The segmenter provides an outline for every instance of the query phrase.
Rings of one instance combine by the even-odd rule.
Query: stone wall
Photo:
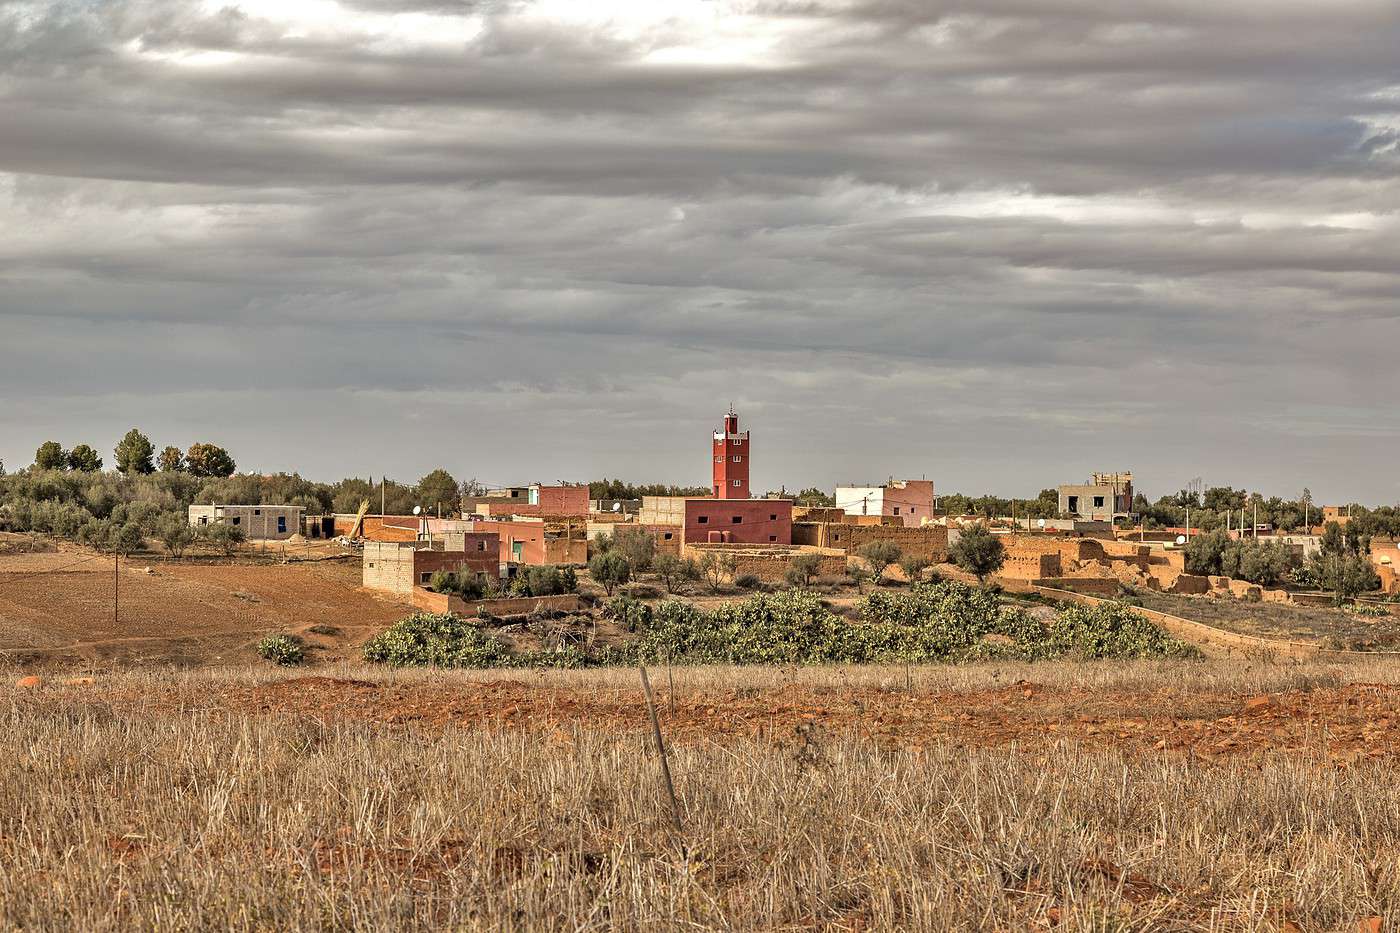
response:
[[[819,548],[775,545],[717,544],[685,544],[683,551],[684,556],[701,561],[707,552],[720,552],[730,555],[735,561],[734,577],[752,575],[767,583],[783,582],[794,558],[801,554],[815,554],[820,558],[815,576],[819,578],[837,578],[845,575],[847,561],[844,552]]]
[[[948,547],[948,528],[941,525],[929,525],[915,528],[897,524],[866,524],[847,521],[840,523],[804,522],[793,524],[792,544],[831,549],[840,549],[853,556],[868,543],[879,540],[894,541],[905,555],[918,557],[931,563],[941,563],[947,559]]]
[[[413,602],[416,607],[424,611],[436,613],[454,613],[461,616],[477,616],[482,609],[491,616],[501,616],[530,614],[537,611],[556,611],[569,612],[579,610],[581,605],[580,597],[576,594],[523,598],[491,599],[467,601],[456,595],[440,594],[418,587],[413,590]]]

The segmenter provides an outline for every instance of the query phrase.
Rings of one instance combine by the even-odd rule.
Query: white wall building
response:
[[[835,492],[835,505],[849,515],[874,515],[898,517],[905,526],[918,527],[933,518],[934,504],[934,489],[932,481],[922,480],[903,480],[890,482],[882,486],[837,486]]]

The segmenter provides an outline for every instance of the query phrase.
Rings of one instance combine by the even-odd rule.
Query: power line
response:
[[[18,582],[24,579],[61,571],[90,561],[104,558],[108,556],[103,554],[98,554],[72,563],[55,568],[50,568],[46,570],[29,572],[20,576],[2,580],[0,580],[0,587],[10,583]]]

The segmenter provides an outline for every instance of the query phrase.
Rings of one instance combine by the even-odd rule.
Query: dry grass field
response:
[[[1138,601],[1146,608],[1183,617],[1243,634],[1326,645],[1331,647],[1361,650],[1394,650],[1400,646],[1400,615],[1379,618],[1362,616],[1340,608],[1272,603],[1253,603],[1239,599],[1176,595],[1146,591],[1137,594]]]
[[[1339,930],[1389,930],[1400,916],[1400,735],[1400,667],[1377,660],[1347,666],[1145,662],[912,668],[686,669],[652,671],[681,813],[681,832],[673,830],[635,671],[425,672],[328,665],[308,674],[265,669],[114,673],[67,685],[62,674],[25,688],[8,672],[0,698],[0,929],[182,929]]]

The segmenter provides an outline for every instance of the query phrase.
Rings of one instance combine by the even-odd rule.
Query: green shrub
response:
[[[302,663],[305,658],[305,652],[301,639],[295,636],[282,634],[264,636],[258,643],[255,649],[259,657],[283,666],[294,666]]]
[[[735,586],[744,590],[755,590],[762,587],[762,581],[757,575],[750,573],[746,573],[736,577],[734,581]]]
[[[504,643],[483,629],[479,619],[466,619],[451,613],[439,614],[419,612],[405,618],[365,644],[362,654],[367,661],[398,666],[432,666],[452,668],[485,668],[505,665],[507,655]]]
[[[605,591],[610,597],[617,587],[628,582],[631,578],[631,567],[626,558],[617,550],[609,550],[591,557],[588,567],[593,580],[604,588]]]
[[[365,646],[365,659],[382,663],[452,667],[542,666],[559,667],[638,663],[725,664],[941,663],[997,658],[1031,661],[1058,658],[1198,658],[1197,649],[1173,638],[1127,607],[1114,604],[1062,609],[1053,620],[1043,621],[1020,608],[1004,606],[993,592],[955,582],[916,585],[911,590],[877,590],[860,602],[861,622],[855,623],[831,613],[814,592],[799,590],[757,595],[707,611],[675,599],[651,605],[624,595],[607,603],[606,612],[633,637],[623,648],[594,649],[573,646],[513,655],[476,620],[420,613],[403,620]]]

